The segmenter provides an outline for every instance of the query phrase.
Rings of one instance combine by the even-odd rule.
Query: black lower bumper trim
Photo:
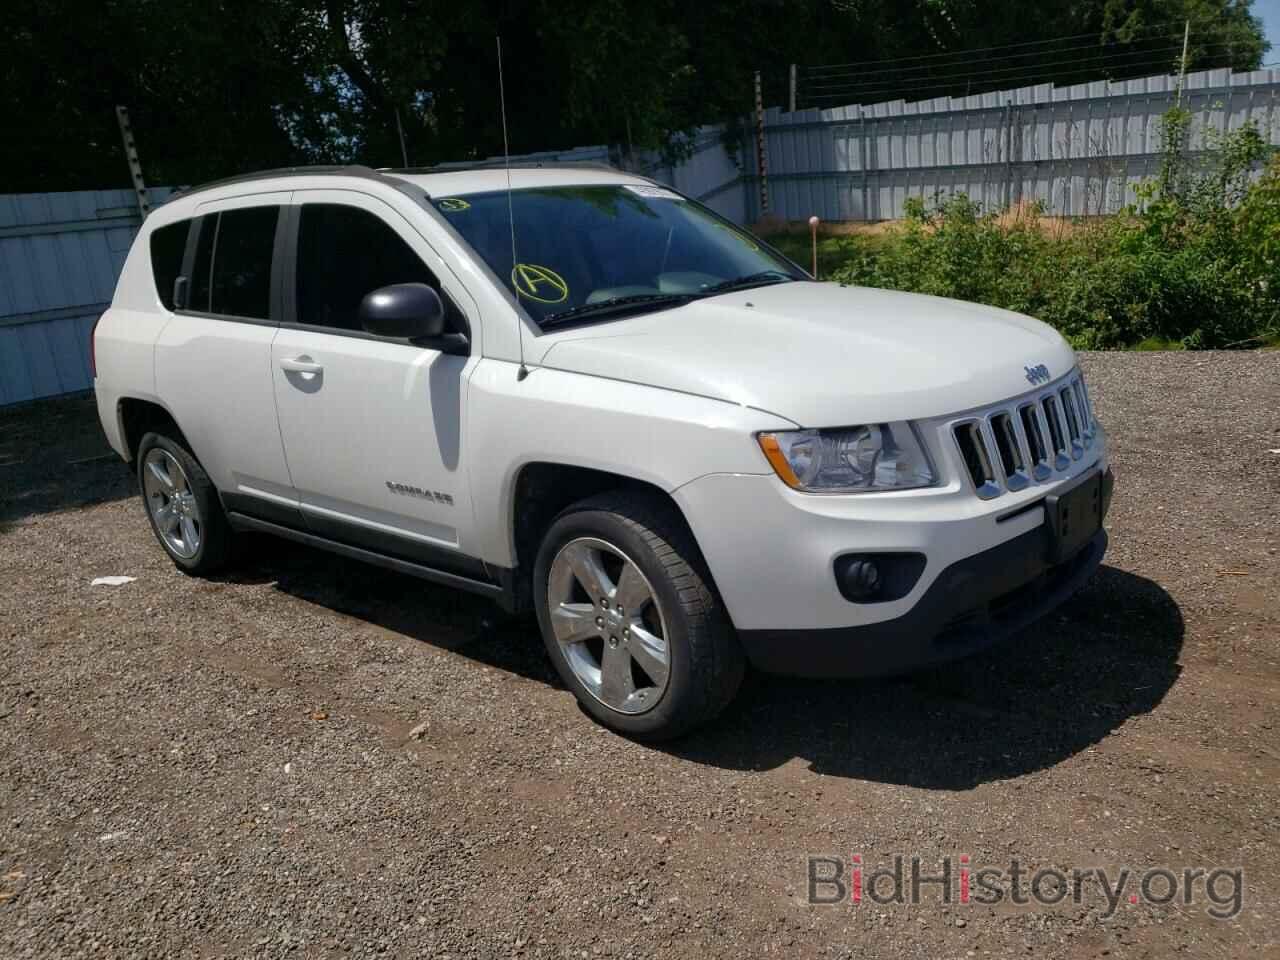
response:
[[[739,630],[739,637],[752,664],[763,672],[812,677],[892,675],[973,654],[998,642],[1045,615],[1080,588],[1101,563],[1107,544],[1107,534],[1101,530],[1073,555],[1057,565],[1050,564],[1051,536],[1047,526],[1042,526],[943,569],[911,611],[896,619],[861,626],[814,630]]]

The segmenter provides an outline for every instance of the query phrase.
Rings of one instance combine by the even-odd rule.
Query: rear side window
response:
[[[151,232],[149,244],[152,270],[158,296],[165,308],[170,310],[174,309],[174,284],[181,272],[188,232],[191,220],[185,220],[156,229]]]
[[[192,277],[190,309],[236,317],[265,320],[270,318],[272,256],[280,208],[275,206],[236,209],[202,217]]]
[[[257,207],[225,211],[220,214],[211,273],[211,312],[219,314],[264,320],[270,317],[270,286],[272,255],[279,212],[279,207]]]

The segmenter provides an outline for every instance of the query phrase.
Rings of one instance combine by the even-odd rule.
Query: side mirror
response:
[[[175,278],[173,288],[173,298],[174,309],[179,310],[187,308],[188,304],[189,278],[181,275]]]
[[[445,308],[439,295],[433,288],[421,283],[401,283],[380,288],[365,295],[358,308],[358,320],[365,331],[376,335],[414,340],[441,336],[444,331]]]

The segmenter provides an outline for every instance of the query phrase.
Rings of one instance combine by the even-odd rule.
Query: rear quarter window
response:
[[[188,219],[156,229],[151,232],[149,243],[151,263],[156,290],[160,300],[166,309],[170,310],[174,309],[174,288],[175,282],[181,271],[190,223]]]

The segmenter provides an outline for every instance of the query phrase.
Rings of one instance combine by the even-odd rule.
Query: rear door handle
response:
[[[303,357],[281,359],[279,363],[280,368],[286,372],[308,374],[318,374],[323,372],[323,365],[312,361],[307,357]]]

